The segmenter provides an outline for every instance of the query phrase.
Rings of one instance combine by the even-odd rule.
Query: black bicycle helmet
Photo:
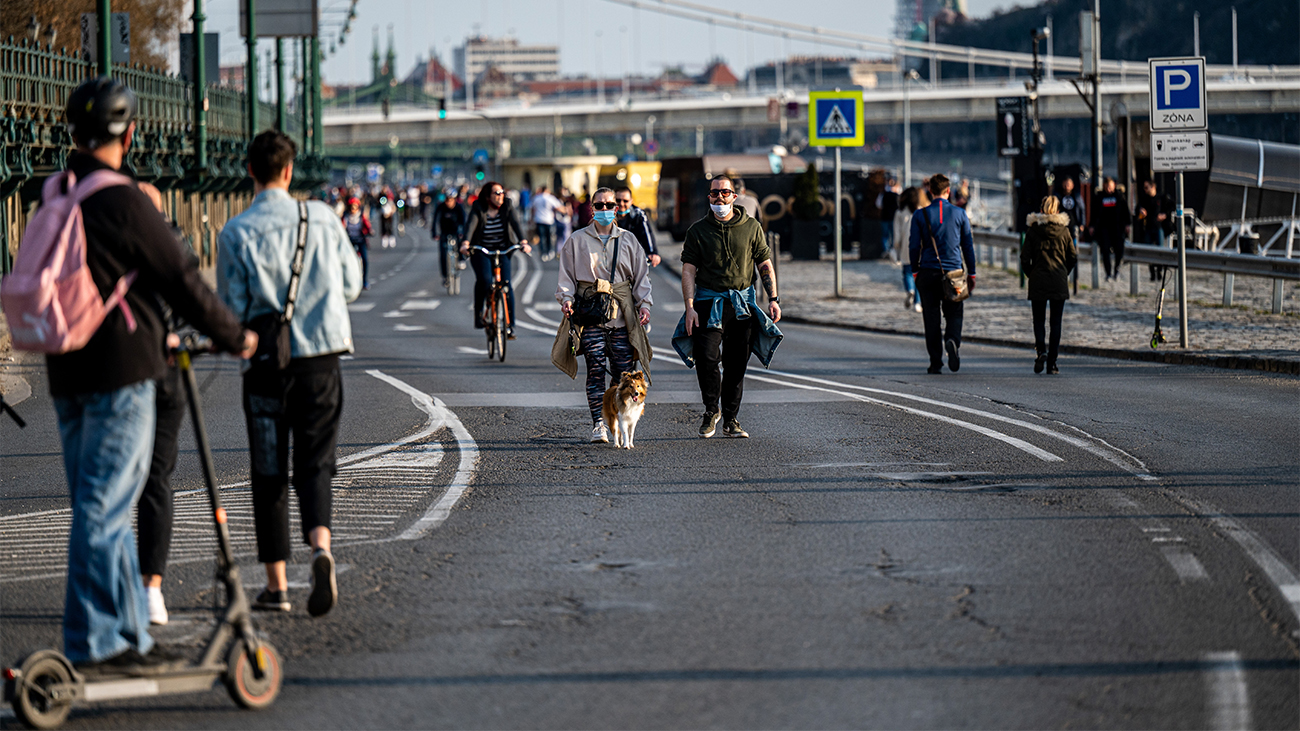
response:
[[[110,77],[99,77],[85,81],[73,91],[69,98],[66,113],[66,119],[69,131],[77,143],[93,148],[122,137],[137,114],[137,96],[125,83]]]

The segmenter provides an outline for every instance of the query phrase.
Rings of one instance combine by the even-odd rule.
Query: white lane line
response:
[[[1162,554],[1182,581],[1204,581],[1209,580],[1208,572],[1194,555],[1181,547],[1168,546],[1161,549]]]
[[[350,312],[357,312],[362,313],[370,311],[376,306],[376,302],[354,302],[347,305],[347,307]]]
[[[408,325],[403,323],[399,323],[393,327],[393,330],[399,332],[411,332],[422,331],[426,329],[426,326],[418,325]]]
[[[534,302],[535,295],[543,273],[540,266],[530,279],[524,293],[524,305],[532,305]]]
[[[1205,503],[1175,493],[1171,496],[1210,522],[1233,539],[1261,569],[1277,588],[1297,619],[1300,620],[1300,579],[1281,557],[1250,530],[1233,518]]]
[[[821,387],[779,380],[746,373],[746,377],[755,380],[794,388],[834,393],[852,399],[896,409],[927,418],[933,419],[978,433],[1007,444],[1046,462],[1064,462],[1062,458],[1025,441],[980,425],[946,416],[858,394]]]
[[[477,444],[457,416],[438,400],[400,380],[376,370],[372,370],[367,373],[409,394],[413,402],[432,419],[436,417],[449,426],[455,436],[460,457],[458,469],[446,491],[438,501],[419,519],[405,531],[397,536],[397,540],[411,540],[419,538],[445,521],[450,515],[450,511],[463,495],[472,479],[478,456]]]
[[[1202,660],[1207,666],[1205,677],[1207,688],[1207,702],[1210,719],[1209,727],[1218,731],[1242,731],[1251,728],[1251,710],[1245,670],[1239,653],[1235,651],[1205,653]]]
[[[398,310],[392,310],[382,314],[383,318],[401,318],[410,317],[412,313],[406,312],[402,312]]]
[[[475,348],[464,346],[458,346],[457,351],[464,353],[478,355],[487,355],[489,350]]]
[[[555,334],[555,329],[560,323],[556,323],[555,327],[551,328],[542,327],[522,320],[516,319],[516,327],[522,327],[526,329],[546,334],[553,337]],[[528,308],[528,312],[533,312],[532,308]]]
[[[557,312],[561,310],[560,304],[556,302],[544,302],[533,305],[536,310],[540,312],[542,311]]]
[[[429,311],[437,309],[441,304],[441,300],[437,299],[410,299],[402,303],[399,309],[400,311],[417,310],[427,310]]]
[[[416,291],[407,293],[407,298],[422,298],[430,296],[428,290],[423,289]]]

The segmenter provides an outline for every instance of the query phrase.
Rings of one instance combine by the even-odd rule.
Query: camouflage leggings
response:
[[[597,327],[585,327],[581,336],[581,351],[586,361],[586,391],[593,422],[599,421],[602,417],[603,396],[606,389],[606,362],[611,359],[612,363],[608,370],[612,378],[611,383],[616,383],[622,373],[633,369],[634,350],[630,344],[627,328],[609,329]]]

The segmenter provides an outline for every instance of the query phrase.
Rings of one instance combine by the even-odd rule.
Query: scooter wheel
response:
[[[15,689],[12,705],[17,718],[29,728],[38,729],[55,729],[63,724],[71,710],[71,699],[57,699],[51,696],[54,686],[66,686],[73,681],[66,663],[52,653],[42,652],[27,659],[22,665],[22,677]]]
[[[252,710],[261,710],[271,705],[279,694],[283,679],[283,670],[281,658],[275,648],[266,641],[261,642],[256,654],[256,660],[250,659],[243,639],[234,642],[227,656],[227,669],[223,680],[232,699],[241,707]]]

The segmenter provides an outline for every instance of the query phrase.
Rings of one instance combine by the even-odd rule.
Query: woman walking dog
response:
[[[615,384],[640,361],[647,376],[653,355],[645,330],[653,303],[649,270],[644,252],[634,234],[615,225],[616,196],[610,188],[599,188],[592,196],[593,220],[591,224],[574,232],[558,253],[560,268],[556,296],[564,314],[552,352],[552,362],[573,379],[577,375],[576,354],[585,355],[587,373],[586,390],[593,425],[590,442],[609,442],[609,425],[605,423],[602,412],[607,370]],[[593,309],[583,304],[599,299],[603,294],[615,304],[611,318],[600,322],[602,315],[592,315]]]
[[[1069,273],[1077,265],[1077,250],[1069,229],[1070,217],[1061,211],[1058,197],[1049,195],[1042,200],[1041,212],[1027,215],[1027,232],[1021,254],[1022,269],[1028,278],[1028,298],[1032,304],[1036,354],[1034,373],[1042,373],[1045,367],[1048,374],[1059,374],[1057,363],[1064,305],[1069,296]],[[1045,322],[1049,302],[1051,317],[1051,340],[1046,339]]]

